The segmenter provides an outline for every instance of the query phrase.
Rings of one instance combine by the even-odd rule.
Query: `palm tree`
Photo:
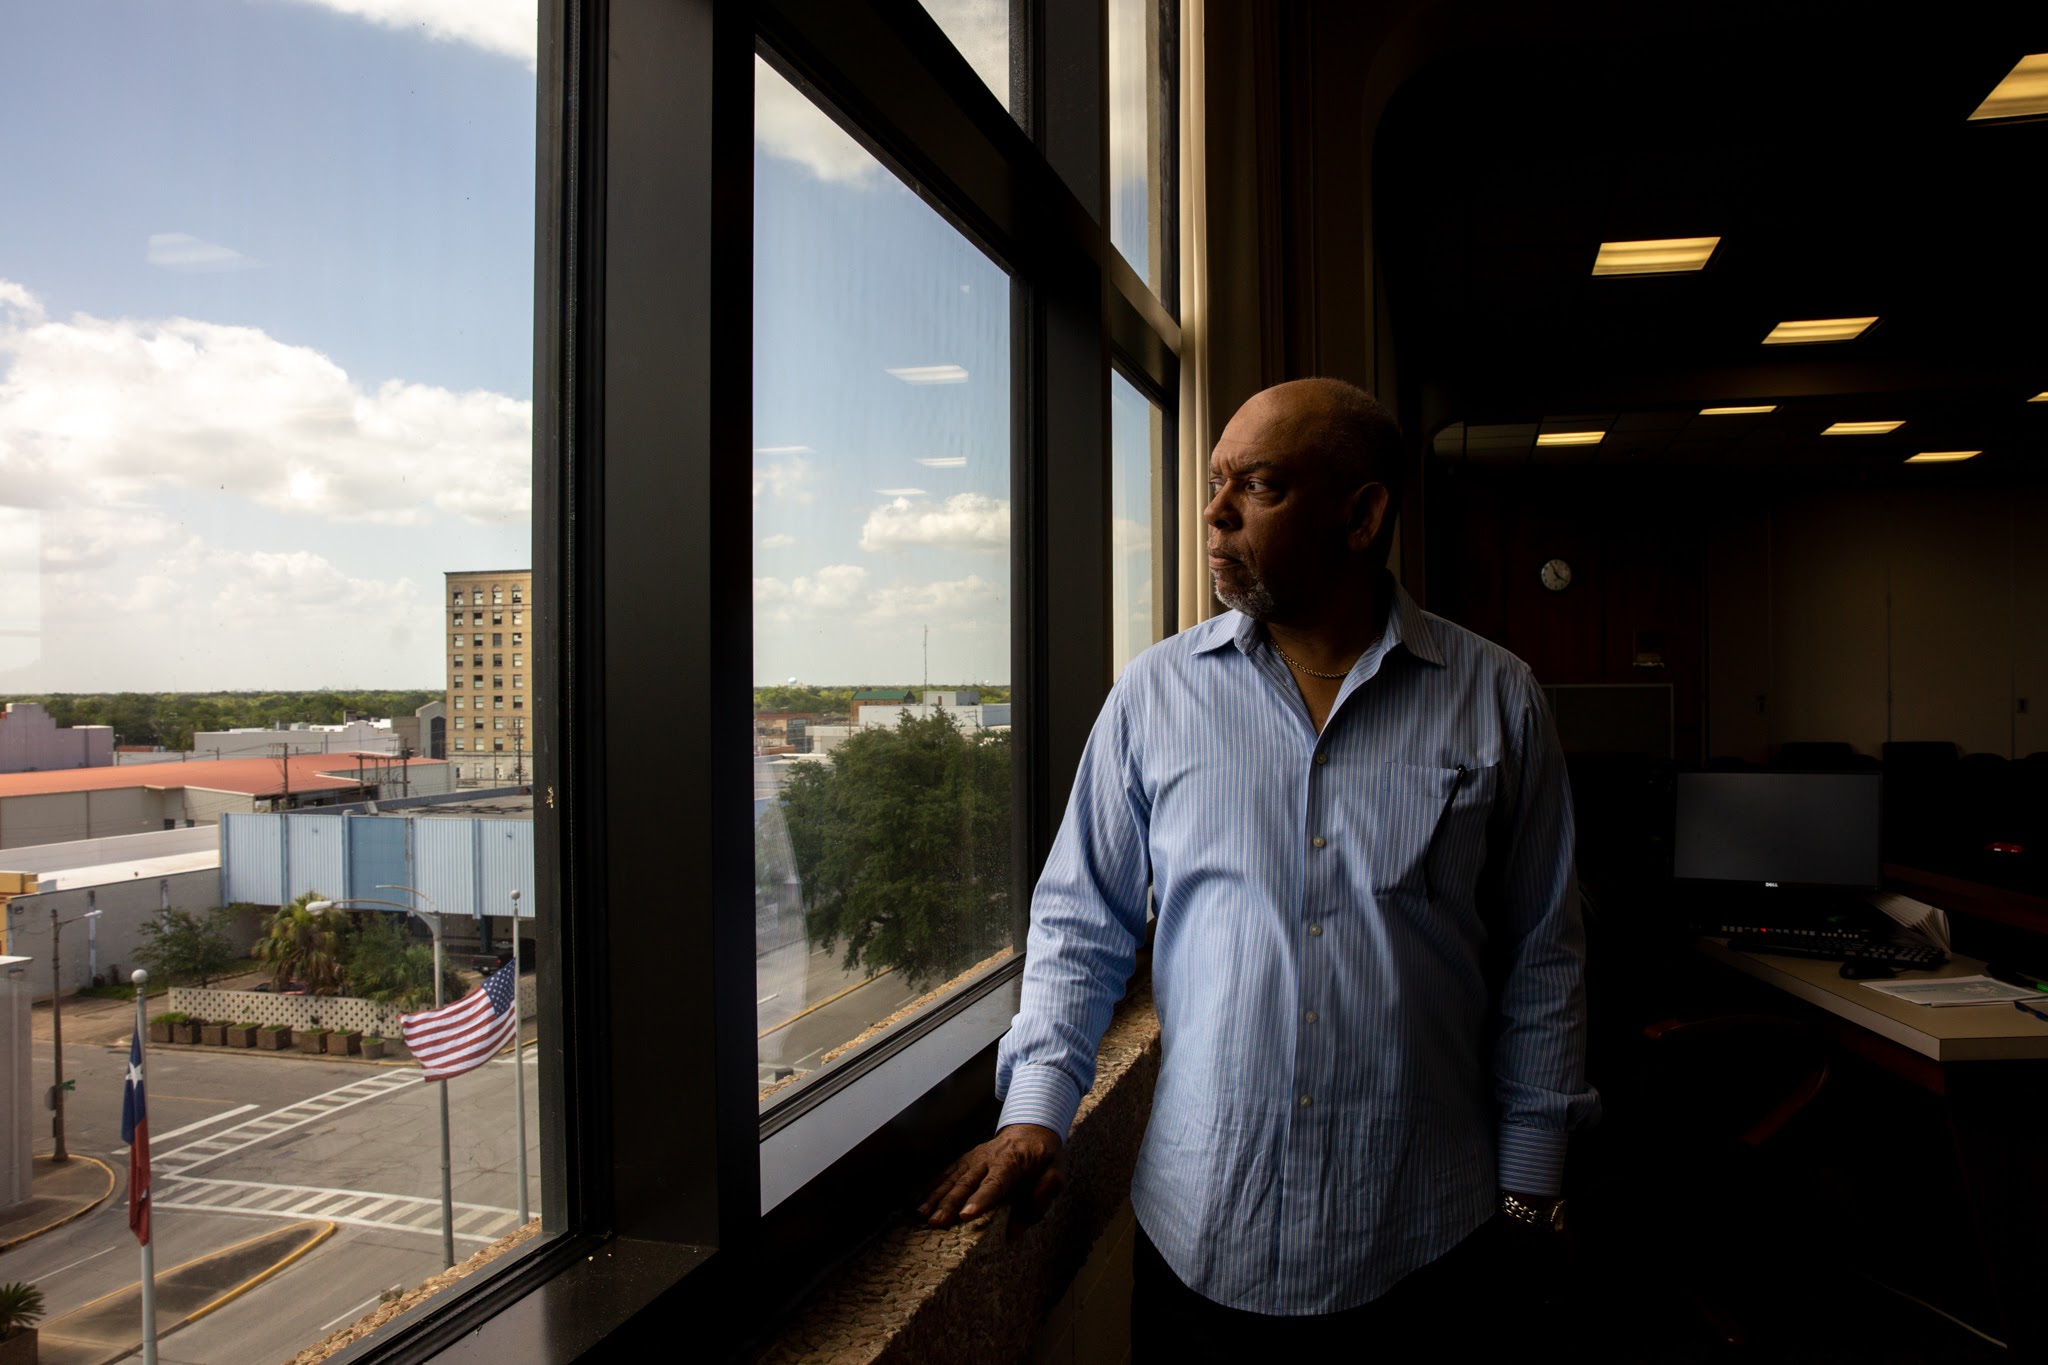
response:
[[[317,892],[309,892],[275,911],[256,947],[256,957],[271,970],[273,988],[282,991],[291,979],[302,980],[310,993],[318,995],[336,994],[342,979],[340,916],[314,914],[308,907],[312,902],[328,899]]]

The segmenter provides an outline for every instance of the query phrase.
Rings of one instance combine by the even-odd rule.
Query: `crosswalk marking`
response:
[[[286,1219],[315,1218],[351,1226],[436,1236],[440,1233],[440,1207],[438,1199],[345,1189],[174,1175],[160,1178],[152,1193],[152,1204],[161,1209],[252,1215]],[[491,1243],[517,1229],[518,1221],[515,1209],[458,1201],[454,1205],[457,1241]]]
[[[333,1115],[345,1109],[380,1098],[406,1087],[420,1085],[416,1072],[374,1075],[267,1113],[171,1151],[154,1155],[153,1165],[159,1177],[187,1174],[216,1160]]]

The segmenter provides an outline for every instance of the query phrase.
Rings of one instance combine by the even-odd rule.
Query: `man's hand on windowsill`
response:
[[[1066,1185],[1064,1144],[1059,1134],[1037,1124],[1010,1124],[954,1162],[934,1184],[917,1211],[933,1227],[946,1227],[982,1216],[1010,1198],[1020,1199],[1033,1216],[1043,1212]]]

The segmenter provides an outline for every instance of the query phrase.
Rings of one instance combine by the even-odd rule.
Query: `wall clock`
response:
[[[1560,558],[1551,558],[1543,564],[1539,573],[1540,581],[1545,588],[1553,592],[1561,592],[1570,586],[1572,579],[1572,569],[1566,561]]]

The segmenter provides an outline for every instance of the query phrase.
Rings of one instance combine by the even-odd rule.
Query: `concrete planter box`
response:
[[[151,1022],[148,1026],[148,1032],[149,1040],[154,1043],[168,1043],[172,1041],[172,1025],[164,1022]]]
[[[364,1036],[361,1045],[361,1052],[363,1057],[368,1060],[376,1060],[381,1059],[386,1055],[387,1043],[382,1037]]]
[[[199,1038],[202,1045],[217,1046],[226,1046],[228,1025],[224,1023],[207,1023],[199,1026]]]
[[[293,1039],[292,1030],[286,1027],[256,1029],[255,1044],[258,1050],[285,1050],[292,1046]]]
[[[362,1034],[357,1031],[333,1031],[326,1034],[326,1051],[328,1055],[345,1056],[360,1053]]]
[[[38,1360],[38,1329],[24,1326],[5,1339],[0,1339],[0,1365],[35,1365]]]
[[[299,1031],[295,1035],[300,1052],[308,1054],[318,1054],[324,1051],[328,1030],[317,1028]]]
[[[202,1025],[199,1021],[194,1020],[171,1024],[171,1041],[178,1044],[197,1045],[200,1040],[199,1036]]]
[[[256,1047],[256,1038],[259,1031],[255,1025],[239,1025],[226,1027],[226,1045],[235,1048],[247,1049]]]

